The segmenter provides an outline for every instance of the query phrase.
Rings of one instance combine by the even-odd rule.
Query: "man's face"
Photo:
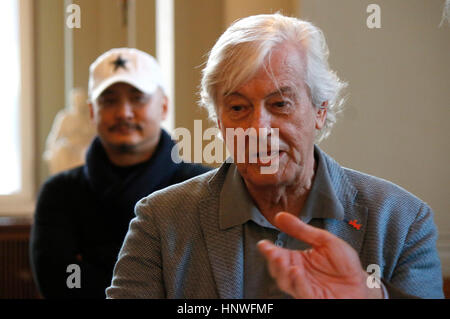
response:
[[[260,128],[279,130],[279,154],[271,157],[271,165],[277,164],[278,169],[272,174],[261,174],[261,161],[254,163],[238,163],[235,155],[235,162],[240,173],[247,183],[262,186],[278,186],[295,184],[302,173],[307,162],[313,160],[313,153],[315,133],[315,129],[321,129],[325,121],[326,111],[322,109],[317,109],[313,107],[307,87],[303,80],[305,72],[304,61],[299,49],[290,44],[286,43],[273,51],[269,61],[256,72],[255,76],[234,91],[225,93],[219,90],[218,105],[218,125],[227,143],[226,128],[241,128],[245,129],[254,128],[258,134],[258,140],[262,137],[259,133]],[[272,72],[272,78],[267,74]],[[269,141],[271,136],[267,136]]]
[[[105,89],[102,93],[90,106],[91,116],[96,126],[98,134],[104,146],[109,150],[132,153],[141,152],[147,152],[156,146],[159,140],[160,130],[160,122],[165,119],[167,112],[167,99],[159,88],[154,94],[149,95],[126,83],[116,83]]]

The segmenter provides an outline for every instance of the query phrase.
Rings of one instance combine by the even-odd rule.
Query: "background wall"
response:
[[[448,127],[450,92],[450,26],[446,24],[439,28],[444,0],[300,0],[174,0],[175,62],[175,127],[185,127],[193,131],[194,120],[203,120],[203,129],[214,124],[207,121],[206,112],[197,106],[201,69],[205,56],[221,33],[235,19],[252,14],[280,12],[310,20],[324,31],[330,50],[330,64],[342,79],[349,82],[347,106],[330,136],[320,146],[343,165],[389,180],[403,187],[429,203],[435,212],[435,218],[440,234],[438,245],[446,274],[450,276],[450,219],[448,211],[450,204],[450,169],[448,162],[450,152]],[[37,127],[36,138],[37,188],[49,175],[41,159],[46,139],[56,112],[64,107],[64,35],[65,9],[62,0],[35,0],[36,38],[36,87]],[[127,45],[127,37],[120,0],[76,0],[82,11],[82,29],[73,29],[73,86],[87,88],[88,66],[100,54],[110,48]],[[136,47],[155,55],[155,0],[136,0]],[[365,10],[370,3],[377,3],[381,9],[381,29],[369,29],[365,23],[369,14]]]
[[[44,164],[42,159],[42,155],[45,149],[45,140],[50,131],[55,115],[64,105],[65,94],[64,87],[64,2],[59,0],[36,0],[35,5],[35,16],[34,20],[35,26],[35,61],[35,70],[36,86],[35,90],[36,124],[36,154],[35,158],[36,164],[36,176],[37,188],[47,176],[47,169]]]
[[[244,17],[257,14],[261,14],[274,13],[278,11],[286,15],[293,16],[298,16],[300,1],[286,0],[227,0],[223,2],[224,6],[224,26],[226,27],[236,20]]]
[[[206,110],[199,108],[197,103],[199,99],[198,88],[200,82],[202,66],[209,51],[224,29],[223,20],[223,1],[195,0],[186,1],[184,0],[174,0],[175,64],[175,128],[180,127],[187,128],[193,135],[194,129],[194,120],[201,120],[203,125],[203,130],[213,125],[207,118],[208,116]]]

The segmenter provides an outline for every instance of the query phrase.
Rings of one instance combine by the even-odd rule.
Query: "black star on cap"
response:
[[[114,64],[114,71],[116,71],[121,67],[125,69],[125,70],[127,69],[125,64],[128,62],[128,61],[124,59],[119,55],[116,60],[111,63]]]

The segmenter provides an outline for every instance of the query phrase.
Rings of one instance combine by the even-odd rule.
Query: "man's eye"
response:
[[[280,108],[284,107],[289,106],[290,103],[286,101],[276,101],[278,102],[274,102],[272,105],[278,108]]]
[[[132,97],[132,101],[136,103],[147,103],[149,100],[149,96],[147,95],[137,95]]]
[[[292,111],[292,106],[293,104],[288,100],[283,100],[281,101],[276,101],[270,104],[273,111],[275,112],[284,113],[288,113]]]
[[[243,110],[243,106],[237,105],[233,105],[235,106],[231,106],[231,110],[235,112],[239,112],[239,111]]]
[[[116,99],[112,98],[103,98],[98,102],[100,102],[99,104],[103,106],[107,106],[114,105],[117,101]]]

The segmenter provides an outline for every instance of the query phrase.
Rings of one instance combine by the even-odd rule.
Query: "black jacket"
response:
[[[134,206],[138,200],[155,191],[203,173],[211,169],[200,165],[185,163],[174,163],[171,158],[171,151],[174,145],[168,134],[162,130],[161,138],[156,151],[149,161],[131,167],[121,168],[113,165],[109,160],[98,138],[94,139],[87,153],[85,165],[60,173],[49,178],[41,188],[37,204],[34,223],[31,231],[30,248],[31,264],[35,280],[44,298],[105,298],[105,289],[110,285],[114,266],[130,221],[134,216]],[[74,279],[77,271],[80,276],[80,288],[69,288],[66,282],[77,283]],[[79,265],[79,271],[68,267],[73,264]]]

